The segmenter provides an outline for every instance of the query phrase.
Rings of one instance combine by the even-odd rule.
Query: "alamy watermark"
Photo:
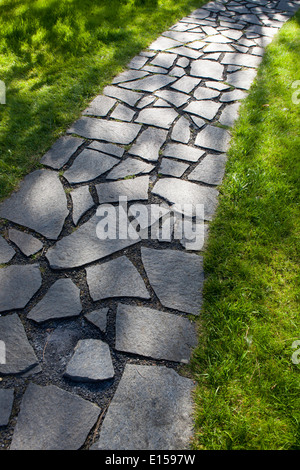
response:
[[[0,80],[0,104],[6,104],[6,86],[4,82]]]
[[[296,88],[296,90],[292,95],[292,103],[295,104],[300,104],[300,80],[297,80],[293,82],[291,86],[293,87],[291,88]]]
[[[6,364],[6,346],[4,341],[0,340],[0,365],[2,365]]]
[[[297,340],[292,343],[292,348],[297,350],[292,354],[291,358],[292,362],[292,363],[297,365],[300,364],[300,340]]]

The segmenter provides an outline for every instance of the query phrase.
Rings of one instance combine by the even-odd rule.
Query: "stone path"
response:
[[[0,205],[0,377],[0,446],[5,449],[130,449],[171,450],[188,448],[193,431],[193,381],[179,374],[180,365],[188,363],[197,339],[194,317],[200,314],[202,285],[204,280],[201,251],[217,206],[218,188],[224,175],[227,150],[230,144],[230,129],[237,117],[240,104],[252,83],[266,47],[282,25],[299,8],[299,1],[248,0],[212,1],[179,21],[130,62],[126,71],[122,73],[94,99],[81,116],[41,159],[44,168],[27,175],[17,191]],[[188,221],[191,231],[182,233],[182,221]],[[110,217],[109,237],[104,239],[108,213]]]

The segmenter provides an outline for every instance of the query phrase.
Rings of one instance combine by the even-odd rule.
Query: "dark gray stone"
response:
[[[212,89],[205,87],[199,86],[194,92],[194,97],[198,100],[211,100],[219,96],[220,92],[217,90]]]
[[[187,119],[183,116],[181,116],[174,126],[171,135],[171,139],[179,142],[187,144],[189,141],[191,136],[190,129],[190,123],[188,119]]]
[[[195,162],[199,160],[199,159],[204,153],[205,152],[201,150],[184,144],[171,143],[166,145],[166,147],[163,152],[163,156],[179,159],[191,162]]]
[[[124,82],[140,79],[148,75],[148,73],[144,71],[134,70],[127,70],[123,72],[116,77],[114,79],[112,82],[114,84],[118,84]],[[145,63],[146,63],[148,59],[146,58],[142,61]]]
[[[179,376],[174,370],[165,367],[151,366],[144,366],[127,364],[123,376],[105,417],[101,430],[99,441],[92,446],[92,450],[176,450],[189,448],[193,425],[193,405],[191,394],[194,387],[193,381],[187,378]]]
[[[199,84],[201,80],[200,79],[188,76],[184,76],[177,81],[171,85],[171,87],[176,89],[185,93],[189,93]]]
[[[198,134],[195,141],[195,145],[202,147],[211,149],[216,150],[222,152],[226,152],[228,149],[231,136],[228,131],[222,128],[217,127],[208,125],[202,130]]]
[[[135,90],[140,90],[148,92],[153,92],[168,85],[176,80],[176,78],[164,75],[164,74],[161,75],[157,74],[142,79],[131,82],[126,82],[119,85],[123,88]]]
[[[7,242],[4,238],[0,236],[0,264],[4,264],[9,262],[14,256],[15,255],[15,251]]]
[[[77,344],[73,355],[68,364],[64,376],[75,381],[90,382],[97,382],[113,378],[114,376],[114,370],[108,344],[107,344],[100,340],[96,339],[89,339],[85,340],[80,340]]]
[[[107,322],[108,308],[102,308],[97,310],[96,310],[89,313],[85,315],[85,318],[91,323],[101,330],[102,332],[106,332]]]
[[[130,305],[119,304],[116,319],[116,341],[115,348],[120,351],[127,352],[153,358],[185,363],[189,363],[192,348],[196,346],[197,342],[197,337],[195,327],[188,319],[176,315],[163,312],[149,308]]]
[[[211,154],[205,156],[205,157],[196,167],[190,174],[188,177],[189,180],[203,182],[207,184],[216,185],[222,184],[221,183],[224,175],[226,162],[227,158],[225,154],[219,155],[209,155]]]
[[[205,119],[212,120],[215,116],[220,108],[221,104],[210,100],[204,100],[202,101],[198,100],[191,102],[186,108],[185,106],[184,111],[201,117]]]
[[[33,349],[29,342],[22,323],[17,314],[8,315],[0,317],[0,340],[4,342],[5,346],[5,353],[6,359],[5,364],[0,363],[0,375],[12,375],[29,373],[38,365],[38,361]]]
[[[9,229],[9,232],[8,232],[10,240],[17,245],[20,250],[22,251],[25,256],[31,256],[35,254],[43,248],[43,245],[41,241],[31,235],[30,234],[13,229]]]
[[[150,161],[157,161],[159,157],[159,151],[165,141],[167,137],[167,131],[160,129],[148,127],[145,131],[142,132],[133,146],[130,148],[129,153],[135,155],[139,156],[144,159]]]
[[[189,166],[190,165],[180,162],[179,162],[165,158],[161,159],[161,164],[158,173],[169,176],[180,177],[182,176]]]
[[[191,97],[187,94],[168,90],[164,90],[156,92],[156,95],[163,99],[171,104],[176,107],[180,107],[185,104],[187,103],[190,98]]]
[[[38,265],[30,265],[26,266],[20,265],[13,265],[0,269],[0,284],[1,288],[0,293],[0,312],[8,310],[21,309],[25,307],[29,301],[40,288],[42,281],[40,270]],[[18,295],[15,295],[17,291]]]
[[[136,122],[154,126],[165,129],[169,129],[174,121],[178,115],[174,109],[166,108],[144,108],[139,114],[135,121]]]
[[[237,65],[253,68],[254,68],[258,67],[262,59],[260,56],[255,56],[250,54],[240,53],[226,53],[221,61],[222,64],[226,64]]]
[[[49,289],[43,298],[30,312],[27,317],[32,320],[39,323],[49,320],[52,320],[60,318],[68,318],[73,316],[77,316],[81,313],[82,309],[80,298],[80,291],[76,285],[70,279],[66,278],[57,280]]]
[[[98,142],[99,141],[94,141],[89,144],[88,145],[88,149],[89,148],[103,152],[116,157],[121,158],[123,155],[125,150],[123,148],[113,144]]]
[[[0,427],[2,426],[6,426],[9,422],[10,417],[12,409],[14,397],[14,389],[0,389]]]
[[[125,89],[114,86],[108,86],[104,88],[103,93],[108,96],[116,98],[132,106],[134,106],[137,102],[139,100],[143,97],[143,94],[129,90],[125,90]]]
[[[123,121],[129,122],[132,121],[135,111],[122,104],[118,104],[117,106],[112,113],[110,117],[118,120]]]
[[[204,279],[203,264],[202,257],[194,254],[190,254],[170,249],[159,250],[142,247],[142,259],[147,276],[151,285],[163,306],[169,308],[178,310],[185,313],[199,315],[202,302],[202,295],[201,293]]]
[[[103,183],[96,185],[96,188],[100,204],[105,203],[118,202],[120,197],[126,196],[128,201],[137,200],[148,200],[149,176],[140,176],[135,178],[126,180],[113,182]]]
[[[70,194],[71,196],[73,207],[72,216],[74,224],[76,225],[82,216],[84,214],[91,208],[93,207],[94,203],[93,199],[90,193],[88,186],[80,186],[72,191]]]
[[[91,297],[94,301],[116,297],[135,297],[149,299],[150,295],[147,290],[141,276],[135,267],[126,256],[121,256],[121,257],[100,265],[97,265],[86,268],[87,278],[87,282]]]
[[[71,184],[91,181],[101,175],[105,173],[119,163],[119,159],[113,157],[109,155],[90,149],[86,149],[77,156],[73,164],[63,175],[66,180]]]
[[[90,115],[102,117],[106,116],[108,113],[116,103],[116,100],[109,97],[103,95],[99,95],[91,102],[89,106],[83,113],[85,115]]]
[[[237,88],[248,90],[257,74],[256,70],[252,69],[247,69],[249,70],[242,70],[229,74],[226,79],[226,82],[233,86]]]
[[[167,53],[159,53],[155,58],[151,60],[151,64],[157,66],[169,69],[173,65],[176,58],[173,54]]]
[[[18,191],[14,193],[0,205],[0,216],[16,223],[32,229],[50,239],[57,239],[62,229],[65,219],[68,214],[66,194],[56,172],[48,170],[38,170],[26,176],[22,182]]]
[[[57,140],[47,153],[42,157],[41,162],[43,164],[57,170],[62,168],[69,160],[72,155],[76,152],[79,147],[85,141],[82,139],[70,136],[63,136]]]
[[[108,173],[107,178],[108,179],[116,180],[130,176],[134,176],[137,175],[150,173],[155,167],[155,166],[149,163],[133,158],[129,157],[122,161],[112,170]]]
[[[43,387],[32,383],[27,388],[22,400],[17,423],[14,432],[10,450],[79,450],[84,443],[88,434],[95,423],[100,413],[98,406],[71,393],[52,385]]]
[[[220,124],[225,125],[231,127],[233,126],[235,121],[238,117],[239,113],[238,114],[239,108],[241,103],[237,102],[226,106],[223,110],[220,116],[219,121]]]

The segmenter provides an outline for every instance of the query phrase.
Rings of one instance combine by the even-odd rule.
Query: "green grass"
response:
[[[128,62],[132,57],[152,42],[162,32],[180,18],[202,4],[202,0],[23,0],[0,0],[0,80],[5,82],[7,90],[6,105],[0,105],[0,200],[9,194],[16,186],[22,177],[37,167],[40,158],[79,115],[93,97],[97,95]]]
[[[300,175],[300,104],[292,103],[293,82],[300,79],[300,12],[285,25],[268,48],[257,78],[241,108],[240,117],[235,127],[225,177],[221,187],[218,211],[211,227],[207,250],[204,258],[207,277],[204,290],[204,307],[199,322],[201,334],[192,362],[193,375],[197,380],[195,417],[196,425],[193,448],[215,450],[261,450],[300,449],[300,366],[292,363],[292,342],[300,338],[300,274],[299,270],[300,248],[300,214],[299,207]]]

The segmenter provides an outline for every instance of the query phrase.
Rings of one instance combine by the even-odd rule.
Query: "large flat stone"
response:
[[[88,107],[83,113],[85,115],[90,115],[102,117],[106,116],[115,104],[116,100],[109,97],[103,95],[99,95],[92,101]]]
[[[188,319],[176,315],[163,312],[145,307],[139,307],[131,305],[119,304],[116,319],[116,341],[115,348],[120,351],[127,352],[153,358],[185,363],[189,363],[192,348],[196,346],[197,342],[197,337],[195,327]]]
[[[204,216],[205,220],[211,220],[217,206],[217,201],[218,191],[213,188],[201,186],[197,184],[175,178],[161,178],[156,183],[152,191],[156,195],[172,204],[173,208],[181,213],[188,215],[195,215],[196,213],[197,205],[204,205]]]
[[[9,422],[10,417],[12,409],[14,397],[14,390],[12,389],[0,389],[0,427],[2,426],[6,426]]]
[[[155,166],[149,163],[133,158],[129,157],[122,161],[113,169],[108,173],[107,178],[108,179],[116,180],[130,176],[134,176],[137,175],[150,173],[155,167]]]
[[[43,248],[43,245],[41,241],[31,235],[30,234],[13,229],[9,229],[9,237],[12,242],[16,244],[21,251],[28,257],[34,254],[35,254]]]
[[[89,339],[85,340],[80,340],[76,346],[72,357],[68,363],[65,373],[64,372],[65,377],[69,378],[75,381],[86,382],[97,382],[113,378],[114,376],[114,371],[109,346],[101,340],[93,339]]]
[[[67,133],[77,134],[85,138],[103,140],[111,143],[128,144],[132,142],[137,136],[141,127],[138,125],[133,123],[119,122],[105,120],[87,117],[82,117],[77,121],[68,129]]]
[[[140,90],[148,92],[153,92],[168,85],[176,80],[176,78],[164,75],[157,74],[142,79],[131,82],[126,82],[119,85],[123,88],[135,90]]]
[[[85,318],[91,323],[104,332],[106,331],[107,323],[108,308],[100,308],[102,309],[95,310],[89,313],[85,314]]]
[[[241,103],[237,102],[237,103],[230,104],[225,107],[222,112],[219,119],[219,123],[226,126],[231,127],[233,126],[235,121],[238,117],[239,113],[238,114],[239,108]]]
[[[191,102],[186,108],[185,106],[184,111],[201,117],[205,119],[212,120],[215,116],[220,108],[221,104],[210,100],[198,100]]]
[[[217,127],[208,125],[202,130],[198,134],[195,141],[195,145],[202,147],[211,149],[222,152],[226,152],[228,150],[230,139],[230,135],[228,131],[222,128]]]
[[[114,84],[118,84],[123,82],[130,81],[142,78],[148,75],[148,73],[144,71],[134,70],[126,70],[113,79],[112,83]],[[144,64],[146,63],[148,59],[146,58],[140,58]],[[141,67],[143,66],[142,64]]]
[[[120,197],[126,197],[128,201],[137,200],[148,200],[149,180],[149,176],[140,176],[135,178],[127,180],[119,181],[114,182],[102,183],[96,186],[99,202],[100,204],[105,203],[118,202]]]
[[[82,309],[80,298],[80,291],[76,285],[70,279],[66,278],[57,280],[49,289],[43,298],[30,312],[27,317],[35,322],[40,323],[48,320],[52,320],[60,318],[67,318],[77,316],[81,313]]]
[[[188,119],[187,119],[183,116],[181,116],[174,126],[171,135],[171,139],[185,144],[189,142],[191,136],[190,127],[190,123]]]
[[[182,160],[192,162],[197,162],[204,153],[205,152],[201,150],[184,144],[170,143],[169,142],[163,152],[163,156]]]
[[[169,176],[180,177],[182,176],[189,166],[188,164],[187,164],[166,158],[161,159],[161,164],[159,168],[158,173]]]
[[[22,323],[18,315],[14,313],[15,314],[0,317],[0,340],[4,342],[6,359],[5,364],[0,363],[0,375],[12,375],[28,373],[29,372],[38,365],[38,361],[33,349],[29,342]]]
[[[70,136],[64,136],[59,138],[44,156],[42,157],[41,162],[43,164],[57,170],[63,167],[69,160],[72,155],[76,152],[79,147],[85,141],[82,139]]]
[[[178,115],[174,109],[168,108],[146,108],[141,111],[135,121],[136,122],[154,126],[165,129],[169,129],[174,121]]]
[[[52,268],[57,269],[66,269],[83,266],[90,263],[103,258],[121,250],[138,242],[140,239],[112,239],[100,240],[97,236],[96,229],[100,219],[96,216],[93,217],[70,235],[65,237],[50,248],[46,256]]]
[[[215,80],[222,80],[224,68],[223,65],[220,64],[214,61],[212,61],[199,59],[192,62],[191,69],[191,75],[203,78],[211,78]]]
[[[173,65],[176,58],[173,54],[165,53],[159,53],[155,58],[151,60],[151,64],[157,66],[169,69]]]
[[[92,446],[92,450],[169,450],[188,449],[192,435],[193,421],[192,417],[193,411],[193,405],[191,394],[194,386],[192,380],[179,376],[174,370],[164,367],[132,365],[126,365],[123,376],[105,417],[101,430],[99,441]]]
[[[116,98],[134,107],[138,100],[140,100],[143,96],[143,94],[129,90],[114,86],[108,86],[104,88],[103,93],[108,96]]]
[[[94,203],[93,199],[89,190],[89,186],[80,186],[72,191],[70,194],[71,196],[73,207],[72,216],[74,224],[77,225],[80,219],[87,211],[93,207]]]
[[[0,236],[0,264],[4,264],[9,262],[14,256],[16,254],[14,249],[10,246],[4,238]]]
[[[188,76],[184,76],[170,86],[173,88],[186,93],[190,93],[200,82],[201,80],[197,78]]]
[[[88,143],[88,148],[89,148],[103,152],[116,157],[121,158],[123,155],[125,150],[123,148],[113,144],[105,143],[97,141],[92,141],[89,145]]]
[[[151,50],[163,51],[179,45],[177,41],[170,38],[165,37],[161,36],[150,45],[149,48]]]
[[[122,104],[118,104],[117,106],[112,113],[110,117],[118,120],[128,122],[132,121],[135,111]]]
[[[257,74],[256,70],[252,69],[247,69],[249,70],[241,70],[227,75],[226,82],[233,86],[237,88],[248,90],[250,87]]]
[[[0,312],[8,310],[20,309],[24,308],[41,286],[42,282],[41,274],[38,265],[30,265],[26,266],[20,265],[13,265],[0,269]]]
[[[166,130],[154,128],[150,127],[143,131],[137,139],[135,143],[130,149],[128,153],[139,156],[144,159],[150,161],[157,161],[159,157],[159,151],[165,141],[167,137],[167,132]]]
[[[258,67],[261,62],[262,58],[262,57],[249,54],[239,53],[225,53],[224,57],[220,63],[225,64],[238,65],[253,68],[254,68]]]
[[[26,176],[22,182],[18,191],[14,193],[0,205],[0,216],[16,223],[32,229],[50,239],[57,239],[62,229],[65,219],[68,214],[66,195],[58,176],[55,172],[48,170],[38,170]]]
[[[182,252],[170,249],[159,250],[142,247],[142,260],[150,283],[156,294],[163,306],[181,311],[181,312],[199,315],[202,302],[202,295],[201,293],[204,279],[203,264],[202,256]]]
[[[143,279],[135,267],[126,256],[122,256],[101,265],[97,265],[86,268],[88,286],[92,299],[96,301],[108,298],[121,297],[135,297],[149,299],[150,295],[145,286]]]
[[[70,168],[64,173],[64,178],[71,184],[91,181],[101,175],[105,173],[111,169],[119,163],[119,159],[113,157],[91,149],[84,149],[76,158],[74,162]]]
[[[227,158],[225,154],[219,155],[212,155],[210,154],[205,156],[205,157],[188,176],[189,180],[202,182],[207,184],[216,185],[222,184],[221,183],[224,175],[226,162]]]
[[[88,434],[99,416],[100,410],[96,405],[76,395],[61,389],[53,385],[43,387],[32,383],[27,388],[22,400],[17,423],[14,432],[10,450],[79,450],[84,443]]]
[[[156,92],[156,95],[163,99],[171,104],[176,107],[180,107],[187,103],[190,98],[191,97],[187,94],[168,90],[164,90]]]

